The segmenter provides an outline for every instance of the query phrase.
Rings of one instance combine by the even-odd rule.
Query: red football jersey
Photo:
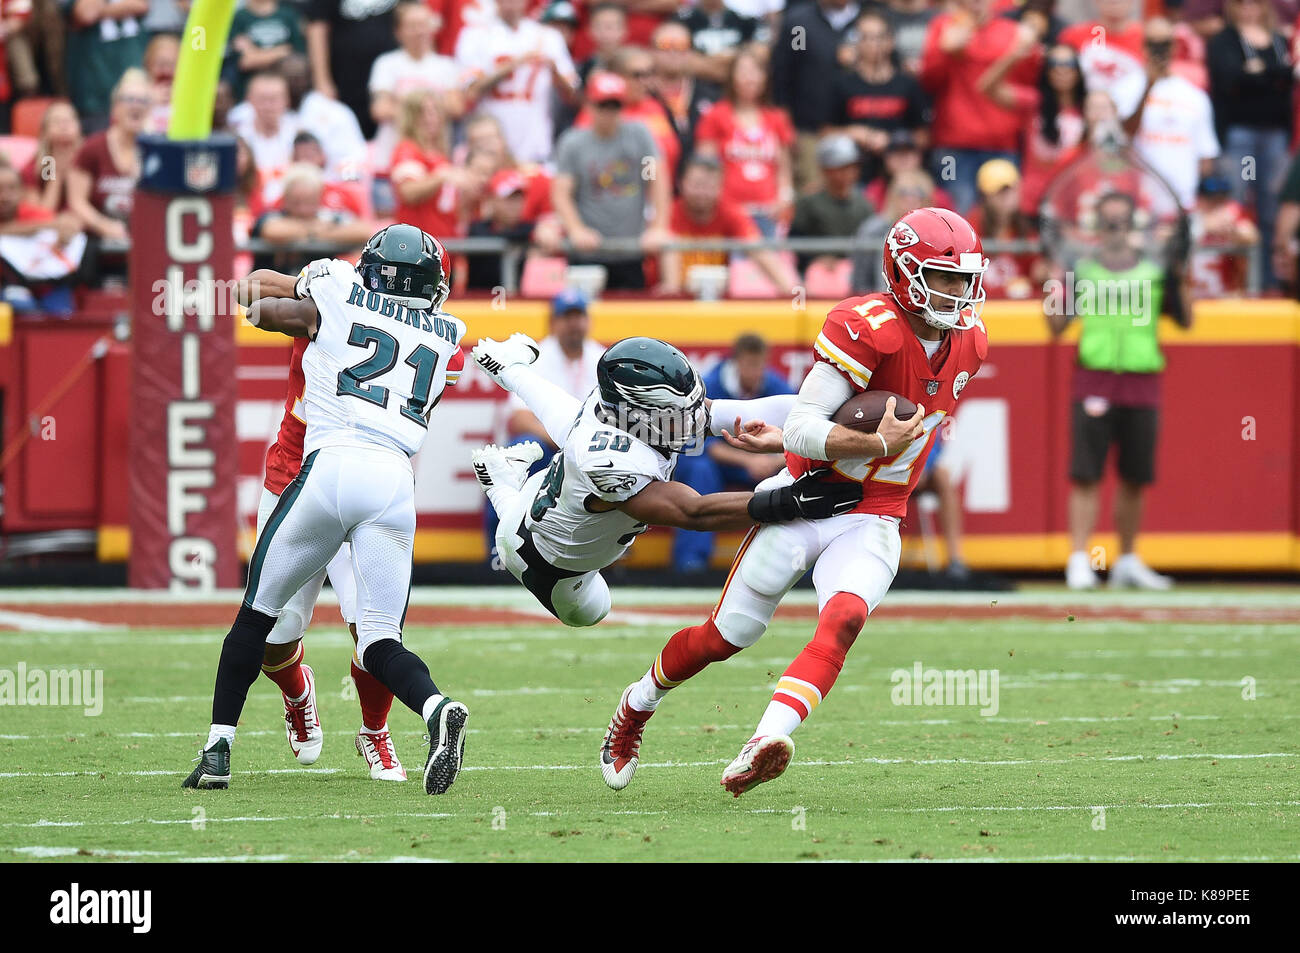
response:
[[[880,389],[904,396],[925,409],[924,433],[906,447],[888,457],[833,463],[835,470],[847,479],[864,483],[863,499],[854,512],[901,517],[906,514],[908,499],[921,475],[933,441],[938,438],[943,418],[951,414],[966,383],[977,373],[988,351],[987,333],[981,320],[968,330],[950,331],[931,361],[903,311],[888,294],[879,293],[845,299],[830,311],[814,346],[814,359],[830,364],[849,381],[855,392]],[[794,476],[828,464],[787,453],[787,465]]]
[[[308,337],[295,338],[290,362],[284,413],[276,440],[269,448],[266,454],[264,488],[278,496],[296,477],[301,467],[306,426],[302,401],[305,389],[305,377],[302,366],[302,359],[309,342]],[[454,385],[458,380],[465,363],[464,352],[459,347],[449,363],[446,376],[447,384]]]

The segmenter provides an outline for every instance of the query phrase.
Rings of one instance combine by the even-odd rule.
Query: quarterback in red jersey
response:
[[[339,601],[340,612],[356,643],[356,590],[351,561],[351,545],[345,542],[328,566],[290,599],[266,640],[262,671],[282,691],[288,742],[299,764],[313,764],[319,757],[324,741],[316,701],[316,688],[313,670],[304,661],[303,634],[310,623],[326,574]],[[266,453],[264,489],[258,506],[257,531],[260,536],[285,490],[301,470],[306,425],[302,403],[306,383],[301,360],[310,341],[309,337],[294,338],[290,363],[284,412],[277,438]],[[407,777],[388,731],[387,718],[394,696],[377,678],[360,668],[354,652],[350,673],[356,689],[363,723],[354,740],[359,755],[365,758],[373,780],[406,781]],[[296,279],[263,270],[251,276],[265,296],[292,296]],[[464,354],[458,350],[448,366],[447,382],[454,385],[464,367]],[[308,265],[298,277],[309,276],[315,266],[328,267],[328,258]]]
[[[893,581],[901,552],[899,524],[940,426],[987,355],[987,335],[979,314],[984,298],[982,279],[987,264],[978,235],[964,218],[948,209],[922,208],[904,215],[889,232],[882,257],[887,292],[846,299],[831,309],[814,345],[814,361],[783,428],[788,470],[759,485],[763,488],[830,463],[843,479],[863,483],[863,501],[853,512],[816,522],[801,520],[752,528],[741,545],[718,603],[707,622],[674,633],[644,676],[625,690],[604,737],[600,765],[607,785],[620,790],[635,772],[644,725],[667,692],[707,667],[753,644],[763,635],[780,601],[811,566],[820,606],[815,635],[784,673],[750,740],[723,773],[722,786],[736,796],[783,773],[794,752],[790,735],[825,698],[842,667],[848,650]],[[905,423],[894,418],[892,397],[876,433],[859,433],[831,422],[842,403],[866,390],[890,391],[914,401],[919,412]],[[751,434],[737,438],[758,448],[769,434]]]

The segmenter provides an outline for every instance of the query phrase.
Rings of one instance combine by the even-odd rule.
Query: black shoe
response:
[[[199,764],[183,782],[183,788],[207,789],[228,789],[231,775],[230,764],[230,746],[228,741],[221,737],[212,747],[200,752],[200,757],[195,759]]]
[[[454,782],[462,766],[466,723],[469,712],[463,704],[444,697],[431,715],[427,723],[429,734],[429,754],[424,771],[424,786],[427,794],[441,794],[446,792]]]

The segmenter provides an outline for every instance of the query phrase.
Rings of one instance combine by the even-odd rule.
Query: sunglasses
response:
[[[1074,68],[1077,64],[1077,60],[1073,57],[1054,57],[1048,59],[1047,63],[1050,68]]]
[[[1103,221],[1099,223],[1100,230],[1107,232],[1120,232],[1129,230],[1130,224],[1127,220],[1120,221]]]
[[[660,40],[653,45],[656,50],[669,52],[684,52],[690,50],[690,40],[679,39],[677,40]]]
[[[597,109],[619,109],[622,105],[621,101],[612,99],[598,101],[594,104]]]

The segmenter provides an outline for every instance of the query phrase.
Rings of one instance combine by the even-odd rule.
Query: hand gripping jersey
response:
[[[465,328],[463,321],[443,312],[412,311],[392,297],[365,289],[352,265],[335,259],[327,273],[311,281],[310,292],[320,314],[317,336],[302,354],[305,388],[302,400],[307,425],[302,451],[308,454],[324,446],[376,447],[399,450],[409,457],[418,451],[428,431],[428,417],[448,382]]]
[[[283,416],[276,439],[266,451],[264,488],[279,496],[297,475],[301,467],[306,429],[306,414],[303,402],[306,384],[302,363],[304,354],[310,341],[306,338],[294,338],[290,360]],[[448,365],[445,378],[448,385],[455,385],[464,367],[464,352],[458,348]]]
[[[654,480],[670,481],[678,454],[665,455],[601,418],[599,393],[591,393],[548,469],[535,474],[523,487],[522,494],[531,501],[524,514],[523,526],[532,536],[537,550],[548,563],[560,569],[578,571],[599,570],[617,561],[647,526],[620,511],[592,512],[585,507],[589,498],[610,502],[627,501]]]
[[[830,311],[814,346],[816,360],[830,364],[846,378],[856,393],[870,389],[894,392],[925,408],[924,433],[907,446],[882,459],[835,461],[836,472],[864,485],[863,499],[854,512],[901,517],[906,514],[908,499],[924,469],[926,459],[944,418],[952,413],[963,388],[978,371],[988,351],[987,332],[981,320],[965,331],[950,331],[931,362],[902,310],[890,296],[879,293],[846,299]],[[787,452],[788,469],[796,477],[813,468],[827,465],[825,461],[813,461]]]

